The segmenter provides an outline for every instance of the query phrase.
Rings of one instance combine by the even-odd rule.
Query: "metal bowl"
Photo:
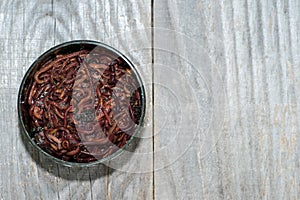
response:
[[[37,58],[36,60],[30,67],[24,76],[19,89],[18,100],[18,114],[20,125],[22,130],[22,134],[24,134],[33,147],[55,162],[69,167],[85,167],[95,165],[109,160],[115,157],[121,153],[125,151],[126,147],[134,140],[136,134],[141,130],[140,128],[143,123],[146,107],[146,98],[145,91],[141,77],[138,72],[135,66],[121,53],[117,50],[105,44],[98,42],[94,41],[82,40],[77,40],[60,44],[50,49]],[[141,106],[141,112],[140,117],[137,124],[139,126],[134,131],[124,146],[123,146],[110,155],[106,157],[101,158],[91,162],[72,162],[61,159],[53,155],[46,151],[34,141],[34,134],[32,131],[32,125],[31,118],[29,114],[29,108],[26,104],[28,94],[31,86],[34,80],[34,74],[46,63],[50,60],[56,59],[56,55],[67,54],[78,51],[83,50],[93,51],[95,49],[99,51],[109,55],[115,58],[120,58],[127,63],[136,79],[139,86]]]

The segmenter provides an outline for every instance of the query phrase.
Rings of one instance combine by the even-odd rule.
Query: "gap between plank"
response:
[[[154,171],[155,163],[154,152],[155,148],[154,133],[154,95],[154,0],[151,0],[151,54],[152,72],[152,150],[153,154],[152,161],[152,198],[155,199],[155,169]]]

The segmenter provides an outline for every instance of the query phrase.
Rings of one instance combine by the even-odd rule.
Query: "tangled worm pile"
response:
[[[141,93],[141,89],[136,76],[128,64],[120,57],[114,57],[103,53],[91,52],[84,50],[62,55],[57,55],[55,59],[50,60],[41,67],[34,75],[34,79],[30,85],[27,96],[26,101],[31,120],[32,138],[41,148],[50,154],[60,159],[72,162],[91,162],[101,159],[110,155],[125,145],[137,128],[140,120],[142,108]]]

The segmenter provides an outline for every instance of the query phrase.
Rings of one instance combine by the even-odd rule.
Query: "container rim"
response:
[[[116,49],[106,44],[97,41],[89,40],[71,40],[73,41],[68,41],[57,45],[49,49],[40,55],[30,66],[27,70],[22,80],[20,87],[19,87],[17,104],[19,124],[20,122],[22,130],[33,147],[51,160],[57,163],[67,167],[88,167],[97,165],[103,163],[112,159],[118,156],[126,150],[135,138],[136,134],[141,131],[142,124],[143,126],[146,109],[146,94],[143,82],[141,76],[136,68],[128,58]],[[30,136],[25,126],[23,118],[21,111],[22,97],[25,84],[29,77],[32,73],[34,69],[38,67],[39,61],[45,58],[49,55],[62,48],[70,45],[94,45],[105,49],[115,54],[123,59],[130,67],[134,73],[140,88],[141,88],[141,94],[142,110],[140,118],[138,127],[123,147],[118,149],[117,151],[106,157],[93,162],[83,163],[65,161],[55,157],[45,151],[34,142]]]

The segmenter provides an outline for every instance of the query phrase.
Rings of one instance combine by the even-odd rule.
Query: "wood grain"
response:
[[[98,0],[68,1],[58,0],[1,0],[0,5],[0,128],[1,135],[0,156],[0,199],[265,199],[300,199],[299,159],[300,145],[299,127],[300,121],[300,110],[298,104],[300,100],[300,13],[300,2],[296,0],[252,0],[192,1],[174,0],[156,1],[144,0],[140,1]],[[19,129],[17,114],[17,95],[19,86],[24,74],[32,62],[42,53],[51,47],[63,42],[76,39],[87,39],[100,41],[119,49],[136,65],[144,80],[147,94],[147,111],[140,138],[130,146],[129,151],[106,164],[84,169],[72,169],[55,164],[39,153],[28,144]]]
[[[142,49],[145,47],[150,48],[151,37],[144,32],[131,30],[144,29],[150,27],[151,11],[150,0],[138,3],[131,1],[122,2],[118,1],[82,1],[78,2],[53,0],[33,1],[5,1],[0,2],[0,19],[1,23],[0,34],[0,46],[1,50],[0,59],[0,105],[0,128],[2,135],[0,175],[0,199],[113,199],[117,197],[127,197],[131,199],[138,199],[142,197],[146,199],[152,199],[152,173],[144,174],[136,174],[123,172],[101,165],[85,169],[70,169],[53,163],[30,147],[21,134],[18,125],[16,102],[19,85],[25,72],[33,61],[42,53],[53,46],[66,41],[78,39],[85,39],[101,41],[118,49],[136,63],[143,76],[151,77],[151,66],[146,66],[151,60],[150,50],[138,51],[137,47]],[[139,146],[148,151],[152,150],[152,142],[142,141]],[[152,125],[151,112],[146,115],[148,125]],[[148,160],[142,165],[152,166],[153,160]],[[151,87],[147,87],[147,92],[151,95]],[[151,110],[151,101],[148,106]]]
[[[188,37],[200,46],[206,49],[213,66],[218,70],[208,74],[201,68],[209,66],[194,65],[205,77],[212,99],[217,94],[218,88],[215,84],[220,84],[225,90],[224,105],[219,107],[224,109],[223,119],[219,118],[211,118],[224,124],[221,129],[212,125],[207,134],[197,133],[197,138],[183,156],[176,160],[173,164],[155,172],[155,199],[299,199],[299,123],[298,119],[299,111],[297,104],[298,97],[299,59],[299,7],[299,1],[197,1],[190,4],[180,0],[155,3],[154,10],[155,28],[154,36],[155,40],[154,47],[156,52],[154,58],[157,66],[154,71],[155,80],[167,79],[170,74],[160,75],[161,68],[169,67],[181,72],[179,68],[187,68],[186,64],[171,52],[189,59],[191,54],[199,54],[181,35]],[[187,117],[180,111],[169,111],[169,105],[179,104],[175,98],[168,98],[161,101],[156,98],[154,102],[154,124],[156,128],[166,117],[161,115],[161,108],[166,108],[173,116]],[[176,134],[177,130],[169,127],[176,127],[177,122],[169,120],[164,127],[155,138],[155,150],[167,145],[166,141],[170,136]],[[170,149],[170,153],[162,158],[165,163],[177,157],[179,152],[187,148],[179,145],[174,149]],[[197,121],[193,120],[189,123],[183,124],[184,128],[180,133],[186,136],[192,132],[199,131],[188,129]],[[205,157],[201,156],[202,146],[210,146],[211,150]],[[165,88],[155,87],[153,92],[158,95],[165,95]],[[171,37],[163,33],[159,28],[165,28],[177,33]],[[184,73],[187,82],[193,83],[192,78],[189,74],[190,67]],[[213,137],[216,145],[203,144],[208,137]],[[185,95],[185,91],[178,87],[176,96]],[[160,163],[160,157],[155,156],[155,169]],[[189,137],[181,139],[178,143],[188,143]],[[208,114],[200,117],[204,121],[212,117]],[[168,49],[169,52],[161,53],[160,48]],[[190,112],[196,109],[190,106]],[[220,138],[216,132],[220,131]],[[221,79],[217,78],[219,72]],[[205,124],[200,124],[200,129]]]
[[[155,199],[218,199],[222,182],[219,178],[222,172],[218,165],[218,154],[215,145],[219,137],[220,127],[216,124],[222,124],[224,118],[222,118],[224,107],[217,108],[215,103],[218,99],[217,91],[221,89],[223,84],[215,67],[224,62],[218,54],[223,50],[218,38],[221,34],[220,18],[218,5],[212,5],[207,10],[209,3],[187,4],[183,1],[179,1],[175,4],[171,1],[165,1],[164,4],[155,4],[154,20],[155,24],[154,41],[155,53],[154,57],[156,66],[154,71],[155,81],[163,82],[167,89],[174,93],[173,98],[166,96],[165,88],[155,86],[154,93],[161,98],[154,100],[154,122],[155,128],[165,117],[161,118],[160,108],[167,108],[165,114],[172,116],[165,124],[155,138],[155,152],[167,146],[168,151],[165,155],[159,152],[155,154],[155,175]],[[166,143],[170,137],[178,134],[177,144]],[[170,71],[175,71],[178,75],[168,84]],[[167,72],[161,70],[166,68],[170,69]],[[160,28],[166,29],[170,31],[161,31]],[[172,120],[176,116],[178,120]],[[162,48],[166,50],[162,53]],[[221,115],[217,115],[220,111]]]

